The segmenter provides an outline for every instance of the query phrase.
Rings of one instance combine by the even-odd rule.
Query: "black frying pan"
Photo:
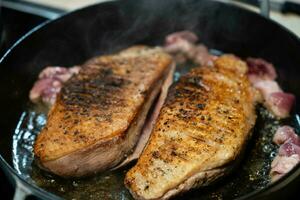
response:
[[[96,55],[113,52],[135,44],[160,45],[167,34],[180,30],[190,30],[196,32],[204,43],[210,48],[232,53],[242,57],[261,57],[272,62],[276,66],[279,77],[279,82],[284,89],[295,94],[298,99],[300,98],[300,42],[297,37],[281,26],[261,16],[234,6],[210,0],[127,0],[129,1],[111,2],[88,7],[66,15],[56,20],[45,23],[29,33],[17,42],[5,55],[1,60],[0,87],[0,107],[1,111],[0,120],[1,137],[0,142],[0,164],[5,173],[16,186],[15,199],[21,199],[30,194],[42,199],[55,199],[60,198],[38,187],[27,177],[28,173],[23,173],[34,169],[34,165],[28,168],[26,160],[22,160],[28,152],[22,152],[19,160],[15,159],[16,146],[21,145],[30,146],[31,142],[21,144],[13,135],[17,132],[24,112],[29,106],[28,93],[42,68],[48,65],[70,66],[81,63],[87,59]],[[268,198],[277,199],[286,198],[289,193],[294,192],[300,181],[300,167],[298,166],[284,178],[274,184],[265,186],[256,190],[251,190],[237,197],[241,199],[256,198]],[[186,199],[199,199],[203,190],[197,189],[180,197]],[[299,125],[297,122],[300,106],[296,104],[294,116],[296,120],[295,126]],[[240,190],[242,186],[233,185],[231,190]],[[229,199],[236,198],[235,192]],[[229,184],[225,180],[224,184]]]

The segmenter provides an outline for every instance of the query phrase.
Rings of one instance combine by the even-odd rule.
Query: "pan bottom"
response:
[[[94,176],[80,179],[65,179],[41,170],[36,165],[34,161],[33,146],[36,137],[46,122],[46,118],[47,108],[40,105],[29,106],[21,116],[13,137],[13,160],[14,168],[29,182],[38,186],[65,199],[105,199],[118,200],[116,199],[128,200],[133,199],[123,184],[124,177],[127,171],[132,166],[128,166],[118,170],[98,174]],[[286,124],[292,124],[292,120],[279,121],[273,117],[269,113],[265,108],[258,106],[257,108],[258,118],[253,131],[253,135],[246,148],[244,155],[238,168],[233,173],[217,182],[213,185],[196,189],[184,194],[184,199],[233,199],[247,194],[256,190],[260,190],[267,186],[270,182],[269,175],[270,166],[273,159],[276,155],[278,147],[272,143],[273,136],[279,125]],[[177,81],[181,74],[186,73],[190,68],[194,67],[192,63],[181,66],[177,66],[174,79]],[[180,195],[177,199],[181,199]]]

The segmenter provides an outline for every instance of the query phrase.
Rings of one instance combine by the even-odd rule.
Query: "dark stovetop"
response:
[[[1,46],[0,51],[1,57],[9,47],[19,38],[34,27],[39,24],[47,20],[47,19],[39,16],[19,11],[5,7],[1,7],[1,21],[3,29],[1,40]],[[13,186],[9,182],[0,167],[0,189],[1,199],[12,199],[14,191]]]

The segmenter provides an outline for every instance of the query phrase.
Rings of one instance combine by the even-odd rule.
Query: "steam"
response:
[[[115,52],[135,44],[145,44],[154,46],[162,44],[165,36],[173,32],[183,30],[189,30],[195,32],[199,35],[201,40],[203,34],[209,34],[210,31],[206,23],[214,23],[214,18],[210,17],[210,21],[206,21],[204,15],[212,16],[211,12],[214,12],[218,10],[215,4],[210,1],[200,0],[141,0],[137,1],[131,0],[117,2],[117,6],[109,17],[115,19],[103,29],[101,29],[98,24],[103,25],[103,15],[99,15],[100,18],[94,20],[95,23],[91,24],[93,30],[99,34],[87,34],[87,40],[91,46],[92,51],[97,44],[100,50],[93,53],[99,54]],[[198,33],[199,26],[204,26],[204,33]],[[92,37],[97,35],[97,39]]]

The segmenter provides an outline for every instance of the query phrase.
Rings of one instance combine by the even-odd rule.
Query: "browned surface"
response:
[[[232,56],[223,56],[215,61],[215,67],[202,67],[196,68],[186,75],[182,77],[178,83],[170,89],[165,105],[162,109],[159,117],[151,136],[148,144],[137,163],[127,174],[124,182],[136,199],[166,199],[178,193],[189,189],[198,185],[206,185],[223,174],[226,169],[225,165],[231,163],[235,160],[240,153],[256,120],[255,109],[254,95],[246,76],[247,67],[243,62]]]
[[[113,145],[113,141],[122,138],[126,138],[126,131],[137,115],[146,98],[151,92],[155,83],[164,76],[164,74],[171,62],[170,57],[158,48],[134,47],[121,52],[120,54],[99,57],[83,67],[79,74],[71,78],[63,88],[57,100],[48,115],[48,120],[45,127],[38,136],[34,148],[35,156],[39,159],[41,163],[58,159],[69,154],[89,148],[93,145],[97,144],[97,146]]]

